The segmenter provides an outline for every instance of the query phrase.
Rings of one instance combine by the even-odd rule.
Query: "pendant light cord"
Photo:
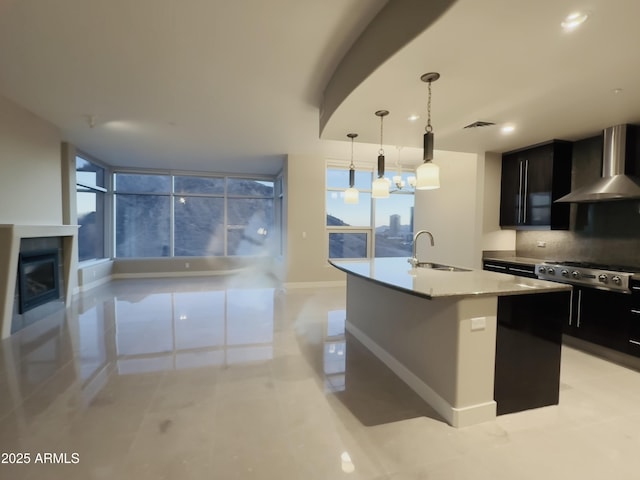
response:
[[[381,121],[380,130],[380,144],[379,155],[384,155],[383,144],[383,120],[384,116],[381,115],[380,117]]]
[[[352,135],[351,140],[351,156],[350,169],[354,169],[354,165],[353,161],[354,155],[354,138]]]
[[[432,132],[433,128],[431,124],[431,100],[432,94],[431,85],[431,81],[428,82],[428,93],[427,114],[427,124],[425,128],[426,133],[427,132]]]

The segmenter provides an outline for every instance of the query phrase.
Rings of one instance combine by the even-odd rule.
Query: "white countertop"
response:
[[[430,299],[471,296],[496,296],[546,293],[560,291],[569,291],[573,288],[570,285],[481,270],[460,271],[456,272],[435,270],[427,268],[412,268],[405,257],[396,257],[392,258],[377,258],[369,260],[332,261],[328,262],[342,271],[400,290]]]

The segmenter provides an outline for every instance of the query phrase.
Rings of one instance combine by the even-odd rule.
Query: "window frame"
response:
[[[111,166],[80,150],[76,150],[74,154],[74,159],[75,163],[74,170],[75,183],[76,187],[75,194],[75,223],[78,224],[78,210],[77,199],[79,191],[79,187],[101,196],[102,207],[103,211],[102,226],[102,232],[103,251],[101,257],[80,260],[80,246],[79,244],[80,238],[78,234],[78,260],[79,266],[112,259],[112,252],[113,252],[110,233],[112,224],[111,220],[112,214],[110,197],[111,191],[112,171]],[[77,160],[79,158],[83,160],[103,169],[104,181],[104,186],[90,185],[85,182],[79,181],[78,177]]]
[[[275,227],[276,216],[275,212],[277,175],[243,174],[228,174],[172,170],[116,168],[112,170],[110,177],[113,183],[112,218],[113,229],[112,236],[114,258],[135,258],[139,259],[150,258],[183,258],[212,256],[217,257],[235,257],[240,255],[229,255],[228,231],[240,228],[236,226],[230,227],[228,221],[228,199],[266,199],[272,201],[271,218],[271,225]],[[133,195],[169,196],[170,200],[170,209],[169,236],[170,240],[169,255],[165,257],[116,257],[115,247],[116,243],[116,234],[115,223],[117,194]],[[223,198],[223,224],[224,234],[222,255],[211,255],[175,256],[175,201],[181,197]],[[118,193],[115,179],[117,174],[132,174],[168,176],[170,180],[170,189],[168,193],[152,193],[144,192],[140,193],[124,192]],[[223,193],[176,193],[175,188],[175,177],[216,178],[225,180]],[[228,193],[228,179],[269,182],[273,183],[271,196],[265,195],[245,195]]]
[[[327,160],[325,167],[324,185],[325,197],[324,213],[325,231],[325,250],[328,260],[354,260],[371,259],[375,258],[376,248],[376,234],[375,230],[376,208],[378,201],[384,201],[384,199],[379,199],[370,198],[371,204],[370,213],[369,226],[330,226],[326,225],[326,219],[328,214],[327,209],[326,192],[343,192],[348,187],[332,187],[328,186],[327,175],[327,170],[344,170],[345,179],[348,179],[349,171],[349,163],[343,161],[331,160]],[[367,256],[362,258],[330,257],[330,242],[329,238],[331,233],[367,233]],[[355,170],[371,173],[373,179],[376,173],[375,166],[368,164],[365,165],[354,163]],[[395,176],[397,171],[403,174],[414,174],[413,168],[411,169],[394,166],[392,175],[390,175],[391,168],[386,176]],[[411,195],[415,197],[415,189],[401,191],[391,192],[391,195]],[[360,193],[371,193],[371,188],[366,189],[359,189]]]
[[[373,224],[375,217],[375,202],[372,197],[369,219],[369,226],[330,226],[326,224],[326,220],[328,213],[327,209],[326,192],[344,192],[345,187],[328,187],[327,176],[327,170],[344,170],[345,179],[348,179],[349,171],[349,165],[342,162],[326,161],[324,181],[325,183],[324,219],[325,225],[325,252],[329,260],[360,260],[363,258],[330,257],[330,235],[333,233],[365,233],[367,239],[366,243],[367,253],[365,258],[370,259],[375,251],[375,236],[373,230]],[[373,180],[374,170],[372,166],[355,166],[356,171],[362,171],[371,173]],[[360,193],[371,193],[371,188],[367,189],[359,189]]]

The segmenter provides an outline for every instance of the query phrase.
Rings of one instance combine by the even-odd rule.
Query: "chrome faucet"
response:
[[[427,234],[429,237],[431,246],[434,246],[434,237],[429,231],[425,230],[421,230],[416,232],[413,239],[413,246],[412,257],[408,259],[408,261],[414,269],[420,263],[417,257],[417,252],[416,254],[417,246],[417,241],[421,234]]]

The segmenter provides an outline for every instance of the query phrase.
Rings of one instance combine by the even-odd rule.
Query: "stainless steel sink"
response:
[[[416,268],[426,268],[440,271],[461,272],[467,272],[472,270],[447,265],[434,263],[430,262],[420,262],[416,264]]]

